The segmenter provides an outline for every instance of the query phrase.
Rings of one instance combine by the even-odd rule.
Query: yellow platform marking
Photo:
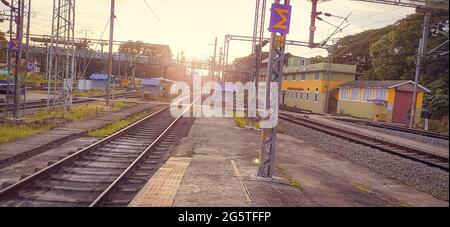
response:
[[[181,157],[172,157],[163,165],[147,183],[140,191],[128,206],[131,207],[169,207],[173,205],[174,199],[182,179],[186,170],[190,163],[191,158]]]

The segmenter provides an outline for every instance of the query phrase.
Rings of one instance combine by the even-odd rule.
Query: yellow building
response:
[[[356,74],[356,65],[322,63],[310,64],[308,60],[298,57],[290,57],[284,70],[284,76],[282,84],[282,99],[284,105],[318,113],[336,113],[337,109],[337,100],[338,86],[346,82],[355,80]]]
[[[339,91],[338,113],[379,121],[407,124],[409,124],[412,104],[414,81],[397,80],[395,81],[352,81],[341,85]],[[415,117],[414,124],[416,124],[420,121],[421,115],[424,92],[430,92],[429,90],[418,84],[418,89],[416,107],[417,111]]]

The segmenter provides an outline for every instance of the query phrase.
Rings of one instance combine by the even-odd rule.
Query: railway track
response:
[[[173,117],[170,112],[170,105],[112,135],[51,165],[0,191],[0,206],[50,206],[63,207],[126,206],[151,177],[165,161],[168,157],[172,146],[186,130],[190,120],[182,117],[183,113],[190,110],[192,103],[177,117]]]
[[[364,135],[360,134],[356,132],[322,123],[303,117],[298,117],[283,113],[279,113],[279,119],[280,119],[299,125],[319,131],[351,142],[360,144],[371,147],[375,149],[395,155],[405,158],[447,171],[449,171],[449,160],[448,158],[429,153],[428,152],[409,147],[404,146]]]
[[[33,101],[27,102],[27,109],[34,109],[47,107],[47,100],[42,99],[44,100]],[[73,101],[74,104],[79,104],[97,101],[93,99],[99,98],[103,98],[106,96],[91,96],[93,97],[81,98],[74,98]],[[129,92],[131,93],[120,94],[116,94],[115,97],[118,98],[124,98],[122,97],[129,98],[133,98],[140,97],[142,93],[140,92]],[[5,111],[6,108],[8,109],[6,111],[13,111],[14,105],[9,103],[8,107],[6,104],[1,104],[0,107],[0,111]],[[22,108],[22,104],[21,107],[19,108]]]
[[[420,135],[428,137],[441,139],[445,140],[449,140],[449,135],[442,134],[423,130],[413,129],[408,128],[404,127],[385,124],[381,123],[377,123],[366,121],[360,120],[346,119],[336,118],[336,119],[341,121],[365,125],[375,127],[387,129],[413,134]]]

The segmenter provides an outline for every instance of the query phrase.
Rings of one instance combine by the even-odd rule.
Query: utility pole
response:
[[[113,39],[114,33],[115,7],[115,0],[111,0],[111,5],[110,24],[110,28],[109,47],[109,58],[107,82],[106,91],[106,107],[109,108],[110,106],[110,96],[111,90],[110,85],[111,87],[111,82],[113,63]]]
[[[211,82],[214,82],[214,78],[216,69],[216,62],[217,46],[217,37],[215,37],[214,50],[214,55],[212,60],[211,69]]]
[[[20,114],[19,112],[20,110],[20,80],[19,76],[21,69],[22,48],[23,18],[24,9],[22,0],[18,0],[17,16],[16,21],[16,38],[18,41],[19,45],[18,50],[16,53],[14,78],[15,82],[14,104],[14,109],[13,116],[14,118],[18,118]]]
[[[31,23],[30,25],[31,13],[31,2],[30,0],[23,2],[24,6],[24,12],[25,10],[27,14],[26,17],[26,23],[24,23],[26,27],[26,32],[25,39],[26,45],[25,56],[26,72],[28,73],[29,50],[30,33],[30,29]],[[27,89],[28,91],[27,84],[27,79],[28,75],[26,74],[25,73],[24,86],[24,92],[23,109],[23,113],[24,117],[26,114],[27,94]]]
[[[417,109],[416,108],[417,97],[418,83],[420,79],[421,67],[422,59],[426,53],[427,51],[428,36],[429,30],[429,26],[431,18],[431,13],[425,11],[424,20],[422,37],[420,40],[419,44],[419,48],[417,56],[416,65],[415,80],[413,92],[413,98],[411,108],[411,116],[409,124],[409,128],[412,128],[414,126],[414,122]]]
[[[328,52],[328,63],[327,74],[326,91],[325,110],[324,112],[327,113],[329,112],[329,106],[330,94],[330,90],[329,85],[330,87],[330,82],[332,75],[332,70],[331,70],[334,58],[334,43],[329,47]]]
[[[316,31],[316,25],[317,9],[318,0],[311,0],[312,4],[311,18],[310,31],[309,41],[309,45],[311,48],[314,47],[314,35]]]

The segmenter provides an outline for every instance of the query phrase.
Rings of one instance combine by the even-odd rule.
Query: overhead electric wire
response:
[[[163,28],[164,26],[164,25],[156,13],[146,0],[143,0],[146,5],[150,10],[154,16],[158,21]]]
[[[348,20],[349,23],[354,22],[360,19],[374,16],[383,14],[394,11],[402,9],[406,9],[404,8],[397,8],[393,9],[385,11],[378,13],[371,14],[366,16],[356,17],[358,18],[353,18],[350,20]],[[321,31],[315,34],[317,35],[325,33],[335,28],[329,28],[329,29]]]
[[[95,47],[94,51],[91,55],[89,59],[88,63],[87,63],[82,75],[83,76],[84,76],[91,62],[93,57],[96,52],[95,50],[98,48],[99,44],[98,42]],[[110,19],[108,19],[108,20],[99,39],[102,40],[104,34],[110,22]]]
[[[120,31],[121,31],[125,38],[126,39],[128,40],[128,37],[124,31],[124,30],[117,18],[115,18],[115,20],[118,25]]]

